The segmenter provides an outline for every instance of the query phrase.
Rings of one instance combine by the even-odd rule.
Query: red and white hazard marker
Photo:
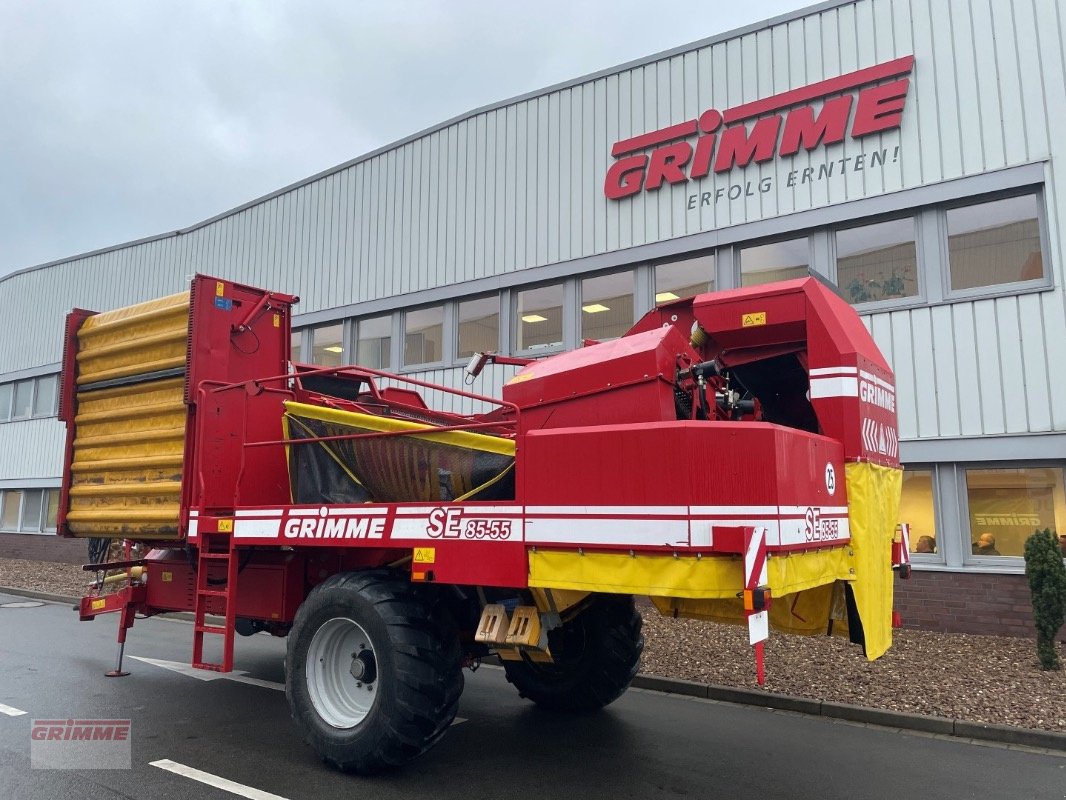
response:
[[[745,547],[744,564],[745,572],[744,603],[749,629],[749,643],[754,645],[758,685],[763,685],[765,681],[763,642],[769,637],[768,612],[761,601],[757,602],[756,598],[759,591],[766,589],[768,579],[767,574],[767,565],[766,528],[750,528],[745,533]]]

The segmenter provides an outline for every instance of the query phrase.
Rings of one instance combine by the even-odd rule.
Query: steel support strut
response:
[[[105,673],[105,677],[122,677],[131,674],[127,671],[123,671],[122,667],[127,630],[133,625],[135,617],[135,606],[128,602],[120,613],[118,634],[117,638],[118,646],[115,670]]]

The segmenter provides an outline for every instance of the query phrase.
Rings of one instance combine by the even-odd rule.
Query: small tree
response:
[[[1049,530],[1033,532],[1026,541],[1024,551],[1027,575],[1031,592],[1034,620],[1037,633],[1037,650],[1042,669],[1049,670],[1062,668],[1056,651],[1055,636],[1063,624],[1066,611],[1066,570],[1058,537]]]

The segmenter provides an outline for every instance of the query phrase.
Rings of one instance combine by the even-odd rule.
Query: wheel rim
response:
[[[370,712],[378,694],[378,673],[376,653],[372,641],[362,626],[348,618],[335,618],[326,622],[315,632],[308,650],[306,666],[307,686],[312,704],[319,715],[327,724],[340,729],[351,729],[360,724]]]

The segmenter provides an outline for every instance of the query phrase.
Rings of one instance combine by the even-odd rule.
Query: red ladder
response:
[[[231,532],[213,532],[205,531],[199,533],[199,546],[194,619],[193,667],[221,672],[230,672],[233,668],[234,632],[236,607],[237,559]],[[223,654],[221,663],[204,662],[203,651],[205,633],[223,636]],[[206,624],[207,607],[211,598],[221,598],[225,622],[222,627]],[[208,577],[210,567],[215,564],[223,564],[226,575],[224,585],[212,586]]]

